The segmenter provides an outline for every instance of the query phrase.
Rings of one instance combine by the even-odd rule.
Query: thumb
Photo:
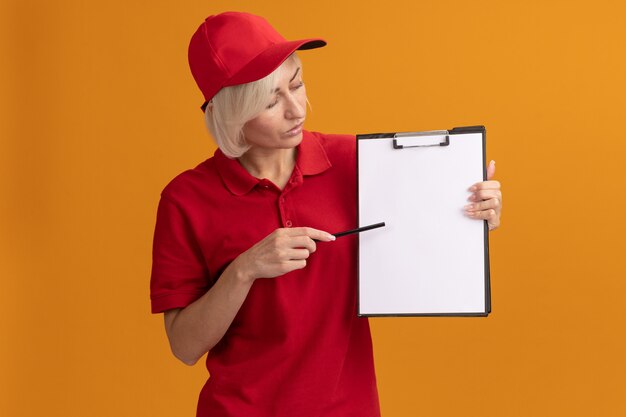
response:
[[[487,168],[487,180],[491,180],[494,177],[496,168],[495,165],[495,161],[493,160],[491,160]]]

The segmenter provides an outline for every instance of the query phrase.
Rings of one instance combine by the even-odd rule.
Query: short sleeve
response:
[[[184,308],[204,294],[209,288],[209,274],[198,243],[190,223],[180,208],[172,201],[162,195],[158,208],[153,245],[153,260],[150,287],[151,307],[152,313],[158,313],[175,308]]]

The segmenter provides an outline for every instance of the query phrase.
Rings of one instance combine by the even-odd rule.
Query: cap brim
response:
[[[290,41],[274,45],[260,54],[251,61],[226,82],[224,86],[232,86],[256,81],[270,74],[282,64],[291,54],[297,50],[302,50],[313,49],[325,46],[326,42],[322,39],[306,39],[302,40]]]

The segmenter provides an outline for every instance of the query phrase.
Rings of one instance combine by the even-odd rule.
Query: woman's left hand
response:
[[[500,183],[492,179],[495,173],[495,161],[491,161],[487,169],[487,181],[480,182],[473,185],[468,189],[473,193],[468,199],[471,203],[464,207],[467,216],[474,219],[487,220],[488,224],[489,230],[493,230],[499,227],[502,203],[502,196]]]

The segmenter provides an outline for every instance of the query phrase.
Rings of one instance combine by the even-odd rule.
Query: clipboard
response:
[[[437,131],[384,133],[357,135],[358,209],[358,227],[385,221],[385,227],[359,234],[358,265],[358,316],[487,316],[491,311],[488,228],[487,222],[475,220],[464,215],[463,206],[469,203],[469,187],[474,183],[486,180],[486,130],[484,126],[469,126]]]

